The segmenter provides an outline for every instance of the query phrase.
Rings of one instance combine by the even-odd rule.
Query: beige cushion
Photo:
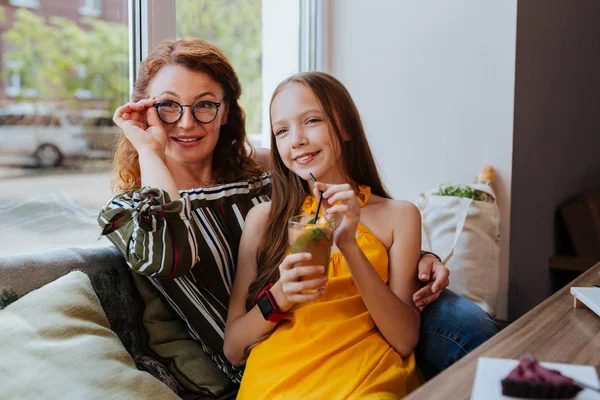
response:
[[[147,373],[137,370],[133,361],[114,332],[110,330],[106,316],[87,276],[82,272],[74,271],[26,295],[0,311],[0,398],[5,399],[149,399],[179,399],[168,387]]]

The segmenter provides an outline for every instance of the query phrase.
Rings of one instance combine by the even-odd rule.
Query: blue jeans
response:
[[[426,379],[431,378],[496,334],[500,329],[492,317],[473,302],[464,298],[449,290],[445,289],[437,300],[425,308],[421,314],[421,326],[419,342],[415,350],[417,364]]]

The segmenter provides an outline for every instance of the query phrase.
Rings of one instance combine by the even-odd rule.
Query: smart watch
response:
[[[259,293],[257,303],[260,310],[265,320],[275,323],[277,323],[284,319],[287,316],[288,312],[281,312],[270,290],[273,286],[273,284],[269,284]]]

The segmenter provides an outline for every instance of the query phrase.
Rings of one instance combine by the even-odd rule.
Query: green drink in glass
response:
[[[325,270],[324,275],[327,276],[329,263],[333,242],[334,220],[329,221],[322,217],[318,219],[316,223],[313,223],[315,215],[298,215],[291,218],[288,223],[288,235],[291,254],[304,253],[309,253],[313,256],[310,260],[295,264],[298,266],[324,266]],[[303,280],[311,280],[324,276],[319,274],[302,277]],[[317,289],[312,289],[305,292],[316,292]]]

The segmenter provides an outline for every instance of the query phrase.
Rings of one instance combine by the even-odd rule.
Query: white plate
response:
[[[483,400],[516,399],[515,397],[502,396],[501,380],[514,368],[518,365],[518,360],[481,357],[478,360],[477,369],[472,391],[471,400]],[[566,376],[596,388],[600,387],[600,383],[595,368],[591,366],[566,364],[540,362],[541,365],[547,368],[557,370]],[[584,388],[575,398],[577,400],[600,400],[600,394]]]

